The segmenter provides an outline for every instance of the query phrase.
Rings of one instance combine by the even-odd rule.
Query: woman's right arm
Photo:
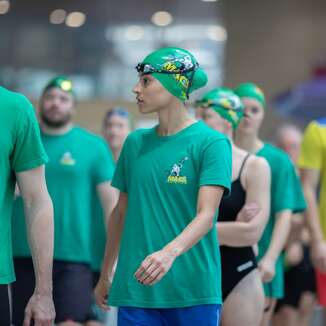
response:
[[[128,197],[127,193],[120,192],[119,199],[117,204],[115,208],[114,208],[108,221],[107,232],[107,238],[105,252],[100,278],[97,285],[95,289],[95,294],[97,305],[103,309],[107,310],[108,308],[107,295],[110,288],[114,272],[114,269],[118,255],[120,246],[122,230],[124,225],[125,215],[126,210],[128,201]]]
[[[251,205],[256,204],[259,208],[258,213],[252,218],[245,222],[238,219],[234,222],[218,222],[217,225],[218,236],[220,245],[225,245],[235,247],[251,246],[256,244],[260,239],[268,219],[270,210],[270,169],[266,159],[256,157],[253,161],[252,160],[246,170],[245,181],[244,185],[246,192],[246,201],[244,206],[237,216],[240,216],[241,212]]]

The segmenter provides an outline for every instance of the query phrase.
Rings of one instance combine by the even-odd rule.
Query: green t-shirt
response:
[[[285,210],[290,210],[295,213],[304,211],[306,207],[305,201],[300,181],[296,171],[295,167],[290,160],[287,154],[278,148],[270,144],[264,144],[264,147],[255,154],[265,158],[269,164],[271,169],[271,199],[270,216],[262,237],[258,244],[259,248],[259,253],[258,260],[260,260],[264,255],[269,247],[275,223],[276,214]],[[264,284],[265,295],[269,297],[278,298],[282,298],[284,295],[284,272],[283,257],[281,254],[276,263],[275,278],[270,282]]]
[[[92,222],[98,218],[103,220],[103,216],[93,215],[93,197],[96,192],[96,185],[111,180],[114,168],[114,164],[107,145],[103,139],[79,127],[74,127],[68,133],[58,136],[53,136],[42,134],[42,140],[50,160],[46,167],[46,178],[48,189],[54,205],[54,226],[55,230],[54,249],[54,259],[75,262],[91,263],[91,254],[93,250],[91,246]],[[13,217],[13,245],[15,257],[29,257],[30,254],[26,239],[21,198],[17,198],[14,204]]]
[[[139,130],[130,134],[123,147],[112,182],[113,186],[128,194],[128,202],[117,268],[109,295],[109,304],[115,306],[129,306],[153,308],[164,308],[183,307],[204,304],[221,304],[220,259],[216,228],[214,227],[189,251],[176,259],[170,271],[155,286],[144,286],[137,282],[133,275],[146,256],[161,249],[180,234],[196,215],[199,188],[206,185],[223,186],[229,193],[232,168],[231,147],[228,139],[219,133],[211,129],[202,122],[197,122],[174,135],[163,137],[157,135],[156,128]]]
[[[23,95],[12,92],[4,88],[0,87],[0,147],[1,151],[0,160],[0,284],[7,284],[14,281],[14,273],[12,261],[11,221],[12,203],[14,198],[15,178],[15,173],[32,169],[42,165],[48,160],[41,142],[39,128],[32,105]]]

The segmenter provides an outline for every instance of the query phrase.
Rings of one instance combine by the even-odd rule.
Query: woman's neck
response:
[[[115,148],[111,147],[111,151],[113,156],[114,161],[117,162],[121,152],[122,148],[123,147],[117,147]]]
[[[157,129],[157,133],[161,136],[167,136],[172,135],[183,129],[196,122],[194,118],[190,116],[184,104],[180,102],[163,109],[158,112],[159,125]]]
[[[250,153],[254,154],[262,148],[264,144],[258,137],[256,134],[254,134],[242,133],[241,131],[237,130],[235,136],[235,142],[236,146]]]

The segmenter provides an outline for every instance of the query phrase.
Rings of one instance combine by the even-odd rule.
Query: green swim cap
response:
[[[136,68],[139,73],[150,74],[156,79],[172,94],[182,101],[188,100],[190,93],[206,85],[207,81],[207,76],[204,70],[200,68],[198,63],[194,56],[190,52],[180,48],[169,47],[167,48],[162,48],[153,52],[146,57],[142,62],[138,64]]]
[[[72,81],[65,76],[61,75],[63,76],[58,76],[49,81],[49,82],[44,89],[43,93],[45,93],[48,89],[56,87],[68,93],[70,93],[74,95],[73,89],[73,85]]]
[[[256,100],[265,108],[266,107],[266,103],[265,96],[262,90],[256,85],[252,83],[243,83],[239,85],[234,91],[240,98],[246,97],[255,99]]]
[[[200,106],[206,108],[204,109],[211,108],[222,117],[232,124],[233,129],[236,129],[240,122],[244,114],[244,107],[240,99],[232,90],[227,88],[221,87],[212,90],[205,94],[200,100],[196,102],[196,106]]]

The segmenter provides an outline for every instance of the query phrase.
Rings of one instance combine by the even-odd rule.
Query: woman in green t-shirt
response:
[[[222,325],[234,326],[245,325],[258,326],[263,315],[264,303],[264,294],[260,275],[258,271],[255,254],[252,246],[256,245],[261,236],[269,216],[270,194],[270,169],[265,159],[254,156],[232,144],[232,159],[233,157],[231,195],[221,201],[217,226],[218,235],[220,246],[222,269],[222,286],[223,302]],[[232,141],[234,132],[243,117],[243,105],[239,97],[228,88],[218,88],[206,93],[198,103],[203,109],[203,120],[215,130],[222,132]]]
[[[201,326],[217,326],[222,302],[221,297],[220,264],[218,249],[216,245],[216,230],[213,226],[218,206],[223,194],[229,192],[232,168],[230,141],[223,135],[212,130],[202,122],[197,122],[188,112],[185,103],[190,93],[206,84],[208,78],[191,53],[179,48],[162,48],[148,55],[136,68],[139,75],[139,81],[133,89],[140,112],[144,114],[156,113],[158,117],[158,125],[153,128],[137,130],[131,133],[125,142],[115,170],[112,185],[120,190],[119,201],[110,218],[108,228],[108,240],[100,279],[95,291],[98,305],[107,310],[107,304],[119,307],[118,326],[150,325]],[[113,278],[113,271],[117,256],[119,261]]]
[[[271,144],[265,143],[259,138],[259,133],[265,114],[266,103],[264,94],[261,89],[252,83],[243,83],[237,87],[234,91],[241,99],[245,107],[244,117],[236,131],[235,142],[237,146],[249,152],[265,158],[270,166],[271,170],[271,197],[270,214],[267,225],[261,238],[258,244],[259,252],[258,259],[258,263],[264,285],[265,297],[265,311],[261,326],[269,325],[269,324],[277,299],[282,298],[284,294],[284,289],[282,253],[291,227],[291,217],[294,212],[299,212],[304,210],[306,206],[300,182],[293,164],[285,153]]]

